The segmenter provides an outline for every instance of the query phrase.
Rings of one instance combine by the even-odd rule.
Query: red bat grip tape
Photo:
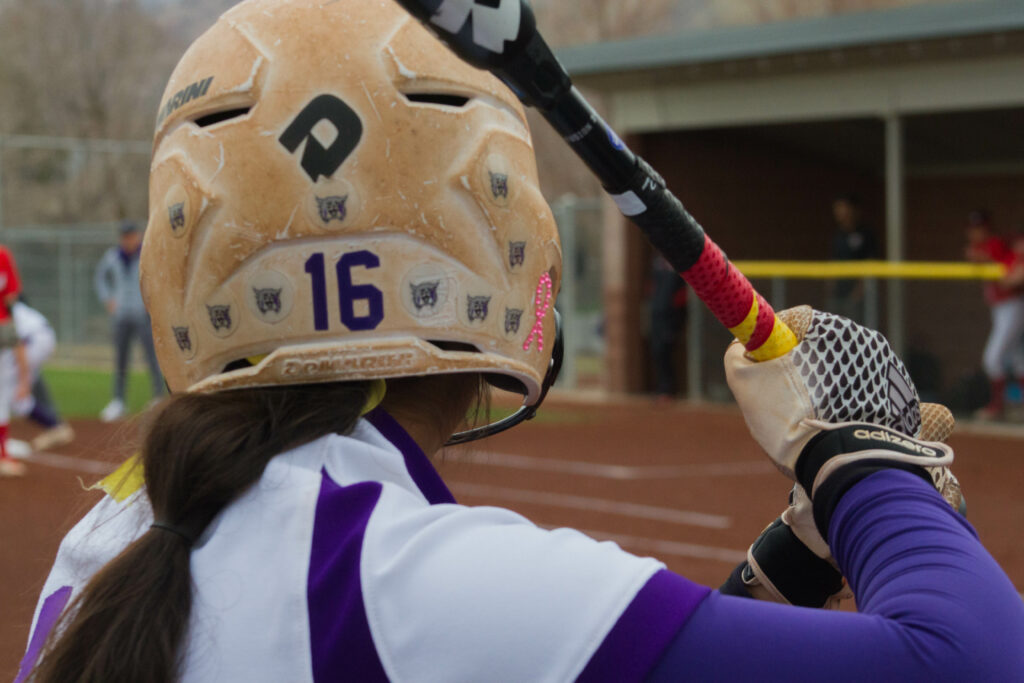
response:
[[[703,251],[696,264],[680,275],[693,287],[698,296],[708,307],[718,320],[731,329],[741,324],[750,313],[756,296],[758,307],[757,321],[752,337],[745,345],[749,350],[757,349],[768,339],[774,326],[775,315],[773,309],[756,291],[744,275],[730,264],[724,253],[706,234]]]
[[[767,342],[772,333],[776,318],[775,312],[769,303],[755,290],[754,293],[758,302],[758,314],[755,330],[749,342],[745,345],[748,350],[752,350],[757,349]],[[740,277],[746,281],[746,279],[741,273]],[[753,288],[747,281],[747,285]]]

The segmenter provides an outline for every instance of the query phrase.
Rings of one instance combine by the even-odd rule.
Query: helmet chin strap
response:
[[[561,315],[555,309],[555,340],[549,365],[543,381],[540,394],[536,402],[531,405],[524,404],[513,414],[496,422],[464,431],[456,433],[450,437],[444,446],[451,446],[485,438],[504,431],[534,417],[544,400],[549,390],[557,379],[562,364],[564,348]]]

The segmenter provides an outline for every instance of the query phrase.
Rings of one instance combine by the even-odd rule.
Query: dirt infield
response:
[[[613,540],[632,552],[659,557],[672,569],[700,582],[718,586],[761,528],[781,511],[789,488],[747,436],[742,420],[734,409],[680,404],[660,408],[639,400],[615,405],[586,405],[561,401],[549,407],[561,422],[539,420],[473,446],[448,452],[438,468],[460,501],[471,505],[492,504],[514,509],[544,527],[574,526],[600,539]],[[92,421],[74,421],[78,437],[73,445],[34,457],[28,477],[18,480],[0,479],[0,679],[12,680],[24,648],[35,602],[62,535],[100,495],[82,488],[132,452],[135,429],[131,423],[113,427]],[[957,452],[956,471],[968,496],[969,514],[983,541],[1019,589],[1024,589],[1024,545],[1019,541],[1024,517],[1024,435],[987,435],[964,429],[950,440]],[[32,428],[15,424],[15,437],[31,437]]]

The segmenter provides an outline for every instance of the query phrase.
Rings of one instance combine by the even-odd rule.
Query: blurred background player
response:
[[[137,224],[125,221],[120,227],[118,245],[109,249],[100,260],[95,271],[95,291],[110,316],[115,362],[111,400],[100,413],[100,419],[107,423],[121,418],[126,412],[125,394],[131,347],[134,339],[140,343],[149,372],[153,399],[158,398],[163,392],[163,382],[154,348],[149,317],[144,306],[139,286],[139,258],[142,242],[142,236]]]
[[[851,194],[844,194],[833,200],[832,209],[835,227],[830,246],[829,259],[835,261],[867,260],[877,257],[874,234],[863,222],[862,205],[858,196]],[[836,314],[858,322],[864,322],[864,296],[863,281],[856,279],[838,279],[826,282],[827,310]]]
[[[654,391],[659,402],[670,402],[677,393],[677,374],[675,358],[677,344],[685,322],[688,289],[683,279],[662,255],[656,254],[652,263],[650,309],[649,341]]]
[[[982,362],[985,373],[989,381],[989,403],[977,412],[976,416],[982,419],[1001,419],[1005,416],[1008,369],[1012,368],[1017,378],[1024,378],[1024,350],[1021,346],[1024,331],[1024,283],[1016,283],[1018,275],[1013,275],[1010,280],[989,282],[984,285],[984,298],[990,309],[992,326],[983,351]],[[980,208],[969,212],[966,233],[967,241],[965,256],[967,260],[979,263],[999,263],[1009,268],[1021,258],[1005,239],[994,232],[991,213],[986,209]]]
[[[22,301],[16,301],[11,308],[13,318],[19,341],[24,350],[31,387],[31,394],[14,402],[13,413],[20,417],[26,417],[44,429],[31,441],[31,450],[39,451],[67,444],[74,439],[74,431],[70,425],[61,420],[41,371],[43,365],[52,355],[56,347],[56,333],[42,314]],[[14,365],[13,357],[8,360]]]
[[[19,342],[11,310],[21,291],[21,283],[14,260],[7,248],[0,245],[0,476],[23,476],[26,469],[24,464],[11,458],[7,451],[7,443],[12,405],[15,400],[22,400],[28,396],[30,388],[28,366],[25,351]]]

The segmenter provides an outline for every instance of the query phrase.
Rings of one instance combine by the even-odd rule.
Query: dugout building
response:
[[[826,260],[833,227],[830,206],[835,195],[851,192],[860,195],[884,259],[961,261],[967,213],[977,206],[989,207],[1002,233],[1024,230],[1024,1],[977,0],[920,4],[902,8],[570,47],[558,53],[579,86],[601,96],[602,110],[613,127],[663,175],[684,204],[734,260]],[[989,321],[979,282],[879,282],[880,325],[900,349],[925,357],[917,381],[946,392],[978,367]],[[651,257],[643,239],[609,204],[603,212],[603,277],[606,387],[615,392],[643,392],[649,379],[643,336],[643,286]],[[719,356],[728,337],[705,312],[703,325],[693,326],[679,352],[681,385],[702,396],[720,394],[725,384]],[[824,305],[823,283],[819,281],[786,281],[784,302]],[[771,298],[772,282],[754,281]]]

